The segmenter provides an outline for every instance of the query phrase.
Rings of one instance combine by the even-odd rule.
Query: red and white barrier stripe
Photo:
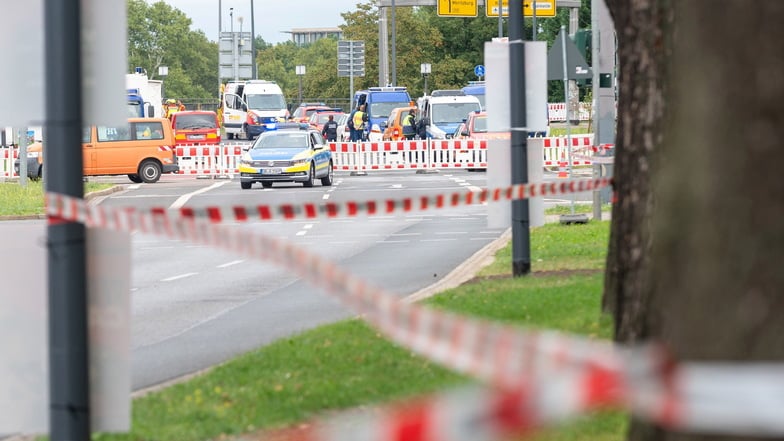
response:
[[[416,304],[408,304],[346,273],[335,265],[291,244],[254,232],[236,230],[202,219],[180,216],[171,218],[164,212],[145,212],[88,205],[81,199],[47,193],[47,210],[50,220],[82,222],[89,226],[130,232],[136,230],[151,234],[203,244],[279,264],[328,292],[396,341],[419,353],[458,371],[473,375],[501,388],[498,392],[478,392],[423,401],[420,405],[361,420],[352,437],[337,429],[315,430],[304,439],[323,440],[367,439],[392,440],[439,440],[456,430],[458,440],[472,428],[469,439],[484,439],[552,423],[597,407],[609,405],[624,406],[640,417],[682,431],[712,431],[718,433],[784,436],[784,364],[674,364],[657,347],[619,348],[611,344],[554,332],[535,332],[438,311]],[[512,197],[523,197],[521,192],[510,191]]]
[[[450,194],[437,194],[379,200],[369,200],[360,202],[350,201],[338,203],[334,202],[270,205],[183,207],[175,211],[169,211],[164,208],[154,208],[150,210],[159,216],[209,219],[212,223],[326,218],[386,215],[411,212],[432,210],[491,202],[508,201],[536,197],[553,196],[578,192],[597,190],[610,184],[611,178],[597,178],[555,182],[520,184],[504,188],[486,189],[477,192],[457,191]]]

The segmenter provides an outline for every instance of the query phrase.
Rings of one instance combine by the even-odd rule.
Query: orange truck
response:
[[[125,126],[93,126],[84,128],[82,141],[83,157],[83,176],[116,175],[126,175],[133,183],[156,183],[164,173],[176,173],[179,169],[174,148],[174,138],[169,120],[164,118],[131,118]],[[43,144],[39,142],[27,147],[27,175],[32,179],[38,179],[42,176],[44,163]],[[16,160],[15,167],[18,173],[20,161]]]

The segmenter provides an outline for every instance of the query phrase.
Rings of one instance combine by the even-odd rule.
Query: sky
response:
[[[261,36],[265,42],[274,44],[292,39],[289,34],[284,32],[296,28],[309,28],[336,27],[344,23],[341,13],[355,10],[356,3],[364,3],[364,0],[188,0],[163,0],[168,4],[180,10],[192,20],[192,29],[202,30],[210,41],[218,41],[218,23],[219,3],[221,4],[222,30],[226,32],[231,31],[230,8],[234,8],[233,12],[235,33],[240,30],[239,17],[243,17],[242,32],[251,31],[250,8],[253,1],[256,34]],[[148,0],[149,4],[154,0]]]

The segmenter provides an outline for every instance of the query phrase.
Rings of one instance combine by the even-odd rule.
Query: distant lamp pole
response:
[[[165,99],[165,78],[168,74],[168,66],[158,66],[158,74],[161,78],[161,97]],[[146,115],[157,117],[163,117],[163,115],[155,115],[149,111]],[[155,104],[151,102],[152,108],[151,110],[155,108]]]
[[[420,66],[420,71],[423,77],[424,81],[424,88],[423,95],[428,95],[427,80],[428,76],[431,72],[431,64],[429,63],[422,63]]]
[[[295,67],[296,71],[296,75],[298,76],[299,80],[298,95],[299,103],[302,103],[303,98],[302,93],[302,79],[305,74],[306,70],[306,69],[305,65],[298,65]]]

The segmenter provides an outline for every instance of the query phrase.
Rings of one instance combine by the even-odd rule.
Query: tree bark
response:
[[[618,139],[615,177],[618,202],[614,208],[605,289],[605,306],[615,314],[617,341],[657,340],[664,343],[678,361],[784,361],[784,269],[784,182],[781,171],[784,155],[781,133],[784,121],[784,1],[762,0],[751,4],[742,0],[636,1],[607,0],[615,20],[619,40],[620,88]],[[638,421],[632,421],[628,438],[636,440],[756,439],[675,433]]]
[[[617,341],[629,342],[648,337],[643,317],[647,308],[646,279],[651,247],[651,230],[650,221],[653,210],[653,196],[651,186],[652,156],[662,141],[664,116],[666,112],[666,68],[670,55],[670,48],[665,38],[672,20],[669,2],[660,0],[639,0],[632,2],[620,0],[607,0],[608,8],[613,16],[618,44],[618,79],[619,95],[615,161],[614,168],[614,189],[617,200],[613,207],[612,221],[606,271],[603,308],[615,317],[615,337]]]

